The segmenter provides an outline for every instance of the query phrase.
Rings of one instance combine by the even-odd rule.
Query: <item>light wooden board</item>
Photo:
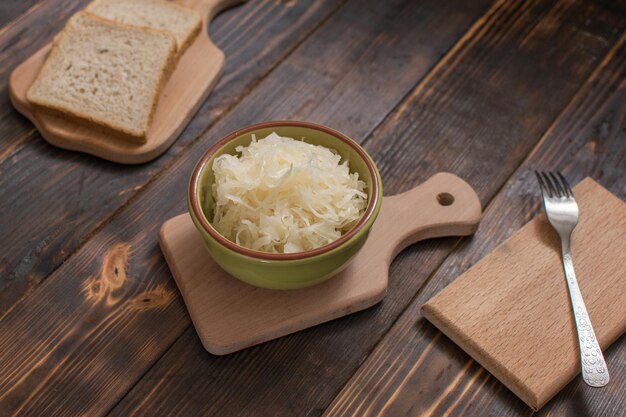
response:
[[[209,352],[220,355],[229,353],[367,308],[380,301],[384,296],[387,288],[389,264],[401,249],[419,240],[441,236],[473,234],[478,224],[481,213],[480,203],[473,189],[461,179],[449,173],[439,173],[419,186],[405,193],[383,199],[381,211],[364,246],[343,272],[323,283],[305,289],[284,291],[262,289],[248,285],[230,276],[215,263],[205,249],[199,233],[187,213],[166,221],[160,231],[161,247],[186,304],[190,315],[202,343]],[[454,203],[444,206],[437,199],[442,192],[454,196]]]
[[[27,91],[39,72],[52,46],[45,46],[13,70],[9,80],[9,94],[15,108],[33,122],[43,138],[53,145],[66,149],[84,152],[115,162],[130,164],[142,163],[154,159],[166,150],[173,143],[213,88],[222,72],[225,58],[223,52],[217,48],[208,36],[208,26],[213,16],[223,9],[243,1],[244,0],[179,0],[178,3],[197,10],[203,18],[203,28],[194,42],[184,53],[162,92],[145,144],[137,144],[91,128],[58,117],[45,114],[32,108],[26,98]]]
[[[575,327],[561,262],[559,238],[542,213],[423,306],[424,316],[494,375],[533,409],[538,410],[580,372],[580,359]],[[595,331],[601,346],[604,350],[626,330],[626,205],[591,179],[586,179],[573,189],[580,211],[579,223],[573,234],[573,259],[579,284]]]

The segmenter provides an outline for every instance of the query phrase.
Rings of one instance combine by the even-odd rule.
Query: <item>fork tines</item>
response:
[[[553,198],[562,198],[573,197],[573,193],[567,181],[562,174],[558,170],[556,173],[552,172],[535,171],[542,192],[545,196]]]

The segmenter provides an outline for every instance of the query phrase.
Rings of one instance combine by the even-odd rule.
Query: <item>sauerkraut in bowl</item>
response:
[[[356,142],[335,130],[308,122],[290,121],[260,123],[232,132],[207,150],[194,169],[189,185],[188,200],[189,213],[211,257],[228,273],[250,284],[266,288],[279,289],[301,288],[323,281],[343,269],[362,247],[379,212],[382,200],[382,181],[372,159]]]

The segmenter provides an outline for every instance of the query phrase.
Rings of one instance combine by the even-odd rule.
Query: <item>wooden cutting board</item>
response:
[[[559,238],[542,213],[514,234],[506,241],[423,306],[423,315],[531,407],[538,410],[580,373],[580,358],[574,321],[561,262]],[[579,283],[596,335],[603,350],[623,334],[626,329],[626,204],[588,177],[573,189],[580,211],[580,218],[572,240],[574,265]]]
[[[473,234],[478,224],[481,213],[480,203],[473,189],[461,179],[451,174],[439,173],[421,185],[405,193],[390,197],[384,197],[380,213],[364,246],[342,273],[316,286],[295,290],[271,290],[254,287],[231,277],[214,262],[204,247],[203,242],[189,215],[184,214],[164,222],[160,232],[161,247],[184,300],[199,337],[207,350],[216,355],[226,354],[346,315],[372,306],[384,297],[387,286],[389,265],[397,253],[405,247],[419,240],[441,236]]]
[[[130,164],[142,163],[154,159],[166,150],[173,143],[213,88],[222,72],[225,60],[223,52],[217,48],[208,36],[208,26],[213,17],[221,10],[244,0],[179,0],[178,3],[198,11],[203,18],[203,28],[194,42],[184,53],[162,92],[153,120],[147,135],[147,143],[139,145],[58,117],[45,114],[32,108],[26,98],[26,92],[38,74],[51,48],[50,44],[45,46],[13,70],[9,80],[9,94],[14,107],[34,124],[44,139],[56,146],[66,149],[84,152],[115,162]]]

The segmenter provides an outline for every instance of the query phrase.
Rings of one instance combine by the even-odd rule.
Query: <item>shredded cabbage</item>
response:
[[[347,161],[341,162],[341,157],[334,150],[270,133],[266,138],[257,141],[253,134],[250,146],[235,148],[241,156],[225,154],[217,157],[212,166],[215,178],[212,190],[214,200],[213,225],[219,233],[237,244],[254,250],[273,253],[291,253],[305,251],[320,247],[336,240],[356,223],[366,208],[368,195],[364,192],[366,186],[357,173],[350,173]]]

